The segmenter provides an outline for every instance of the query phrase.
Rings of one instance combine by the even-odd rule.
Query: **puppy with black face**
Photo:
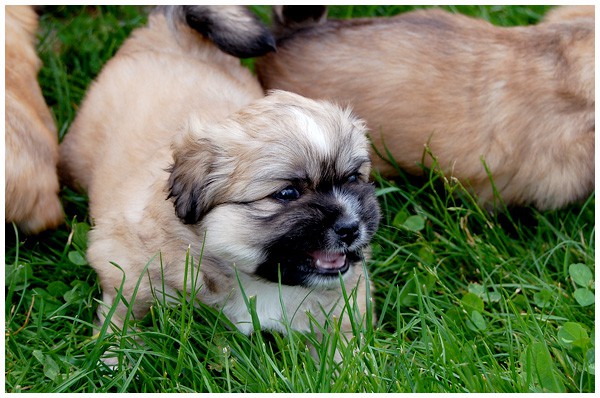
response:
[[[256,310],[262,329],[286,332],[285,319],[298,331],[310,331],[310,317],[324,323],[327,317],[341,318],[344,331],[352,330],[344,311],[343,290],[356,293],[356,306],[364,313],[368,301],[363,261],[380,216],[373,186],[368,180],[370,171],[369,148],[364,123],[349,111],[328,102],[312,100],[280,90],[264,96],[256,78],[234,57],[250,47],[254,53],[271,50],[268,32],[241,7],[194,7],[159,9],[150,16],[149,25],[134,32],[92,85],[69,132],[61,145],[61,172],[64,179],[88,192],[93,226],[89,236],[88,260],[99,275],[105,305],[99,306],[98,315],[102,324],[121,287],[125,301],[132,302],[135,319],[144,316],[156,295],[172,296],[183,291],[220,310],[243,332],[250,333],[254,328],[244,297],[256,296]],[[121,328],[128,309],[119,302],[110,322]],[[222,34],[225,28],[242,30],[241,34]],[[190,21],[210,26],[189,26]]]
[[[373,185],[368,182],[370,163],[364,123],[349,112],[330,103],[309,100],[294,94],[275,91],[220,123],[205,125],[198,121],[190,123],[182,140],[175,146],[174,161],[169,178],[170,195],[180,220],[191,229],[204,250],[201,271],[212,299],[224,295],[222,306],[230,319],[237,319],[241,329],[252,330],[242,295],[231,293],[237,291],[236,270],[245,294],[257,296],[260,320],[267,329],[282,330],[282,310],[296,315],[294,326],[301,330],[309,330],[307,311],[319,318],[325,310],[339,316],[341,292],[340,274],[348,291],[359,287],[359,303],[365,306],[363,266],[364,252],[378,225],[379,213]],[[279,281],[282,285],[284,309],[279,303]]]

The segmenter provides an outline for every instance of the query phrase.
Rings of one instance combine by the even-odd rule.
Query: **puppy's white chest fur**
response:
[[[309,325],[307,321],[307,312],[313,312],[314,316],[319,317],[320,313],[314,313],[315,309],[320,312],[318,304],[314,302],[312,290],[300,287],[279,285],[244,275],[239,276],[243,291],[237,286],[223,307],[223,311],[242,333],[249,334],[254,330],[250,310],[246,302],[246,298],[250,301],[256,301],[256,314],[260,322],[261,329],[276,331],[286,333],[286,320],[295,330],[309,331]],[[328,303],[324,301],[323,306],[327,307]]]

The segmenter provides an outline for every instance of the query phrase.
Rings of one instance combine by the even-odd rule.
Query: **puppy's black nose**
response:
[[[358,238],[359,234],[359,221],[338,220],[333,226],[334,232],[338,235],[339,239],[345,243],[349,246]]]

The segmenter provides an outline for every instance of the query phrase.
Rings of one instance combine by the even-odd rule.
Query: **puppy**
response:
[[[15,222],[22,231],[29,234],[34,234],[46,229],[56,227],[64,221],[62,206],[58,196],[59,184],[56,169],[58,157],[58,140],[56,128],[37,81],[37,73],[41,66],[41,62],[36,53],[35,45],[38,17],[31,6],[6,6],[5,23],[5,184],[5,222]]]
[[[103,70],[90,89],[71,128],[61,146],[61,173],[72,183],[87,190],[94,225],[89,237],[88,260],[99,275],[105,305],[113,304],[123,279],[123,273],[110,263],[118,264],[125,274],[121,293],[129,303],[140,280],[132,311],[135,318],[143,317],[153,300],[153,294],[172,296],[181,291],[222,311],[245,334],[254,330],[244,297],[256,297],[256,313],[263,329],[285,332],[284,319],[289,319],[294,330],[310,331],[309,313],[321,323],[329,316],[344,318],[343,329],[350,332],[350,323],[343,313],[342,287],[357,294],[357,305],[363,313],[366,307],[366,278],[361,261],[378,224],[379,212],[373,185],[368,182],[370,164],[365,125],[348,111],[329,103],[306,99],[296,94],[276,91],[265,97],[255,77],[224,49],[235,55],[260,54],[273,49],[268,31],[241,7],[174,6],[158,9],[150,15],[148,27],[137,29]],[[122,328],[127,308],[120,303],[111,321]],[[107,307],[101,306],[98,311],[100,321],[105,322]],[[194,278],[202,288],[192,292]],[[186,251],[191,258],[186,265]]]
[[[594,67],[594,7],[559,7],[550,13],[548,20],[535,26],[503,28],[494,26],[488,22],[435,9],[419,10],[392,17],[326,21],[323,7],[301,7],[285,6],[276,8],[275,19],[278,51],[261,58],[257,65],[258,76],[265,89],[284,89],[312,98],[330,99],[351,104],[357,114],[366,120],[374,147],[381,157],[373,157],[374,167],[387,177],[395,177],[396,170],[388,154],[408,173],[422,174],[422,165],[438,168],[448,177],[455,177],[472,190],[487,207],[497,206],[495,191],[506,205],[533,205],[543,210],[558,208],[587,197],[594,189],[595,110]],[[433,156],[424,153],[427,146]]]

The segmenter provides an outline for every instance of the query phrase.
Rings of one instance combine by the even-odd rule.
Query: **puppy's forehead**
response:
[[[282,139],[281,146],[289,150],[288,156],[280,159],[280,167],[296,174],[304,173],[306,178],[317,183],[321,181],[342,178],[355,171],[369,161],[368,152],[368,145],[364,124],[353,116],[350,111],[333,106],[326,106],[322,108],[307,109],[300,107],[290,107],[288,116],[286,120],[286,130],[290,136]]]
[[[238,121],[252,141],[277,145],[282,150],[290,149],[298,155],[300,151],[309,152],[313,156],[318,155],[322,157],[331,156],[345,147],[351,146],[354,151],[363,150],[368,153],[365,122],[353,115],[349,108],[343,108],[329,101],[316,101],[287,92],[275,91],[249,109],[243,111],[239,114]]]
[[[305,136],[312,148],[311,149],[319,153],[323,156],[328,156],[334,149],[331,134],[322,123],[318,124],[312,116],[296,108],[291,110],[295,117],[297,128],[304,138]],[[341,129],[338,138],[340,138],[344,135]]]
[[[310,146],[310,150],[320,152],[326,155],[330,155],[332,151],[338,150],[345,146],[351,145],[355,150],[359,150],[366,145],[366,133],[364,123],[353,115],[349,110],[340,108],[328,103],[324,103],[319,107],[306,108],[300,107],[290,107],[288,117],[285,118],[290,128],[290,132],[295,135],[299,140],[304,141]]]
[[[229,147],[235,163],[236,180],[241,181],[239,189],[235,191],[252,201],[281,189],[287,184],[300,180],[312,187],[328,186],[357,172],[368,177],[370,169],[369,146],[364,122],[352,114],[350,110],[325,101],[319,102],[287,93],[276,95],[280,100],[267,99],[258,103],[252,108],[240,112],[235,124],[231,128],[238,131],[240,137],[232,139],[238,144]],[[230,131],[223,136],[232,136]]]

